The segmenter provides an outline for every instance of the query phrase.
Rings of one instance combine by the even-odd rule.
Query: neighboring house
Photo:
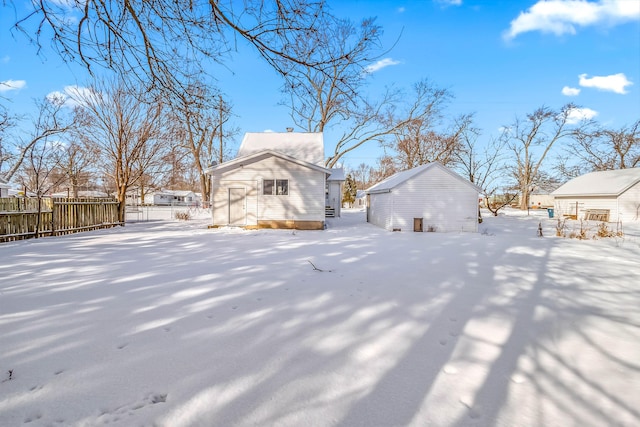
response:
[[[158,190],[160,191],[149,192],[145,194],[145,198],[144,200],[145,204],[149,204],[157,206],[195,206],[198,202],[197,197],[193,191],[185,190]]]
[[[341,217],[342,185],[345,180],[344,168],[335,168],[331,170],[331,174],[327,179],[325,201],[325,205],[327,216]]]
[[[556,214],[573,218],[611,222],[626,221],[640,221],[640,168],[631,168],[628,169],[592,172],[570,180],[552,193],[555,199],[554,206]]]
[[[478,200],[481,189],[438,162],[433,162],[391,176],[366,190],[368,196],[367,221],[390,231],[434,231],[441,232],[458,231],[477,232],[479,211]]]
[[[333,172],[338,179],[338,172],[324,167],[324,146],[322,133],[298,133],[290,132],[282,133],[246,133],[235,159],[208,168],[206,173],[211,176],[211,203],[213,226],[240,226],[250,228],[277,228],[324,229],[327,202],[334,197],[335,185],[340,183],[339,179],[329,180]]]
[[[11,187],[10,185],[3,182],[0,182],[0,197],[4,198],[5,197],[9,197],[9,190]]]
[[[529,199],[530,206],[533,208],[546,208],[554,206],[554,198],[551,193],[534,191],[534,192],[530,194]]]
[[[356,195],[356,197],[353,206],[355,208],[362,208],[366,207],[366,202],[367,198],[366,191],[364,190],[357,190]]]

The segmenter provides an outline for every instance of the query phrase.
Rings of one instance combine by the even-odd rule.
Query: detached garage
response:
[[[407,171],[400,172],[367,189],[367,221],[390,231],[427,231],[448,232],[455,231],[478,232],[478,197],[481,189],[436,161]]]
[[[631,168],[619,170],[592,172],[570,180],[553,192],[555,212],[560,216],[570,218],[610,222],[640,221],[640,168]]]

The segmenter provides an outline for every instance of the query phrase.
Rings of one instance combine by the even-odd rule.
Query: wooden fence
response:
[[[80,199],[64,198],[42,198],[40,209],[38,209],[38,199],[24,198],[0,198],[0,242],[44,236],[53,236],[73,233],[95,229],[112,227],[123,224],[118,221],[118,212],[119,202],[113,199],[96,199],[84,198]]]

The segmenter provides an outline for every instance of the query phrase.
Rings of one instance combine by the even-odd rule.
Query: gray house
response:
[[[592,172],[573,179],[569,181],[551,193],[554,197],[554,203],[555,213],[559,216],[567,216],[572,218],[612,222],[625,221],[640,221],[640,167],[627,169]]]
[[[431,231],[446,232],[455,231],[478,232],[478,197],[481,189],[438,162],[433,162],[406,171],[400,172],[367,189],[367,221],[390,231]]]

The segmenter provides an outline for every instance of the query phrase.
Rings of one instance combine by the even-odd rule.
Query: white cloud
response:
[[[462,0],[434,0],[438,3],[443,4],[446,6],[459,6],[462,4]]]
[[[601,0],[597,1],[571,0],[540,0],[525,12],[521,12],[519,16],[511,22],[510,29],[503,34],[504,38],[508,40],[513,39],[519,34],[531,31],[540,31],[544,33],[551,33],[557,35],[576,33],[576,26],[583,27],[600,24],[613,25],[640,19],[640,2],[636,0]]]
[[[562,94],[566,96],[578,96],[581,91],[581,89],[566,86],[562,88]]]
[[[10,57],[9,55],[5,55],[0,61],[5,64],[9,63],[11,58]]]
[[[589,120],[593,118],[598,115],[598,112],[589,108],[580,108],[576,107],[569,110],[567,118],[567,124],[576,124],[584,120]]]
[[[0,82],[0,92],[5,92],[13,90],[17,90],[21,89],[26,86],[26,81],[24,80],[7,80]]]
[[[381,69],[386,67],[395,65],[400,64],[400,62],[392,59],[390,58],[384,58],[369,66],[365,67],[365,72],[369,73],[373,73],[380,70]]]
[[[583,87],[589,87],[598,89],[604,91],[609,91],[620,94],[626,94],[627,92],[625,88],[633,84],[627,78],[622,72],[614,75],[604,76],[596,76],[589,78],[586,73],[579,75],[579,85]]]
[[[82,104],[83,100],[86,100],[97,95],[90,88],[73,85],[65,86],[63,91],[53,91],[47,94],[47,99],[53,102],[62,102],[63,106],[70,108],[73,108]]]

